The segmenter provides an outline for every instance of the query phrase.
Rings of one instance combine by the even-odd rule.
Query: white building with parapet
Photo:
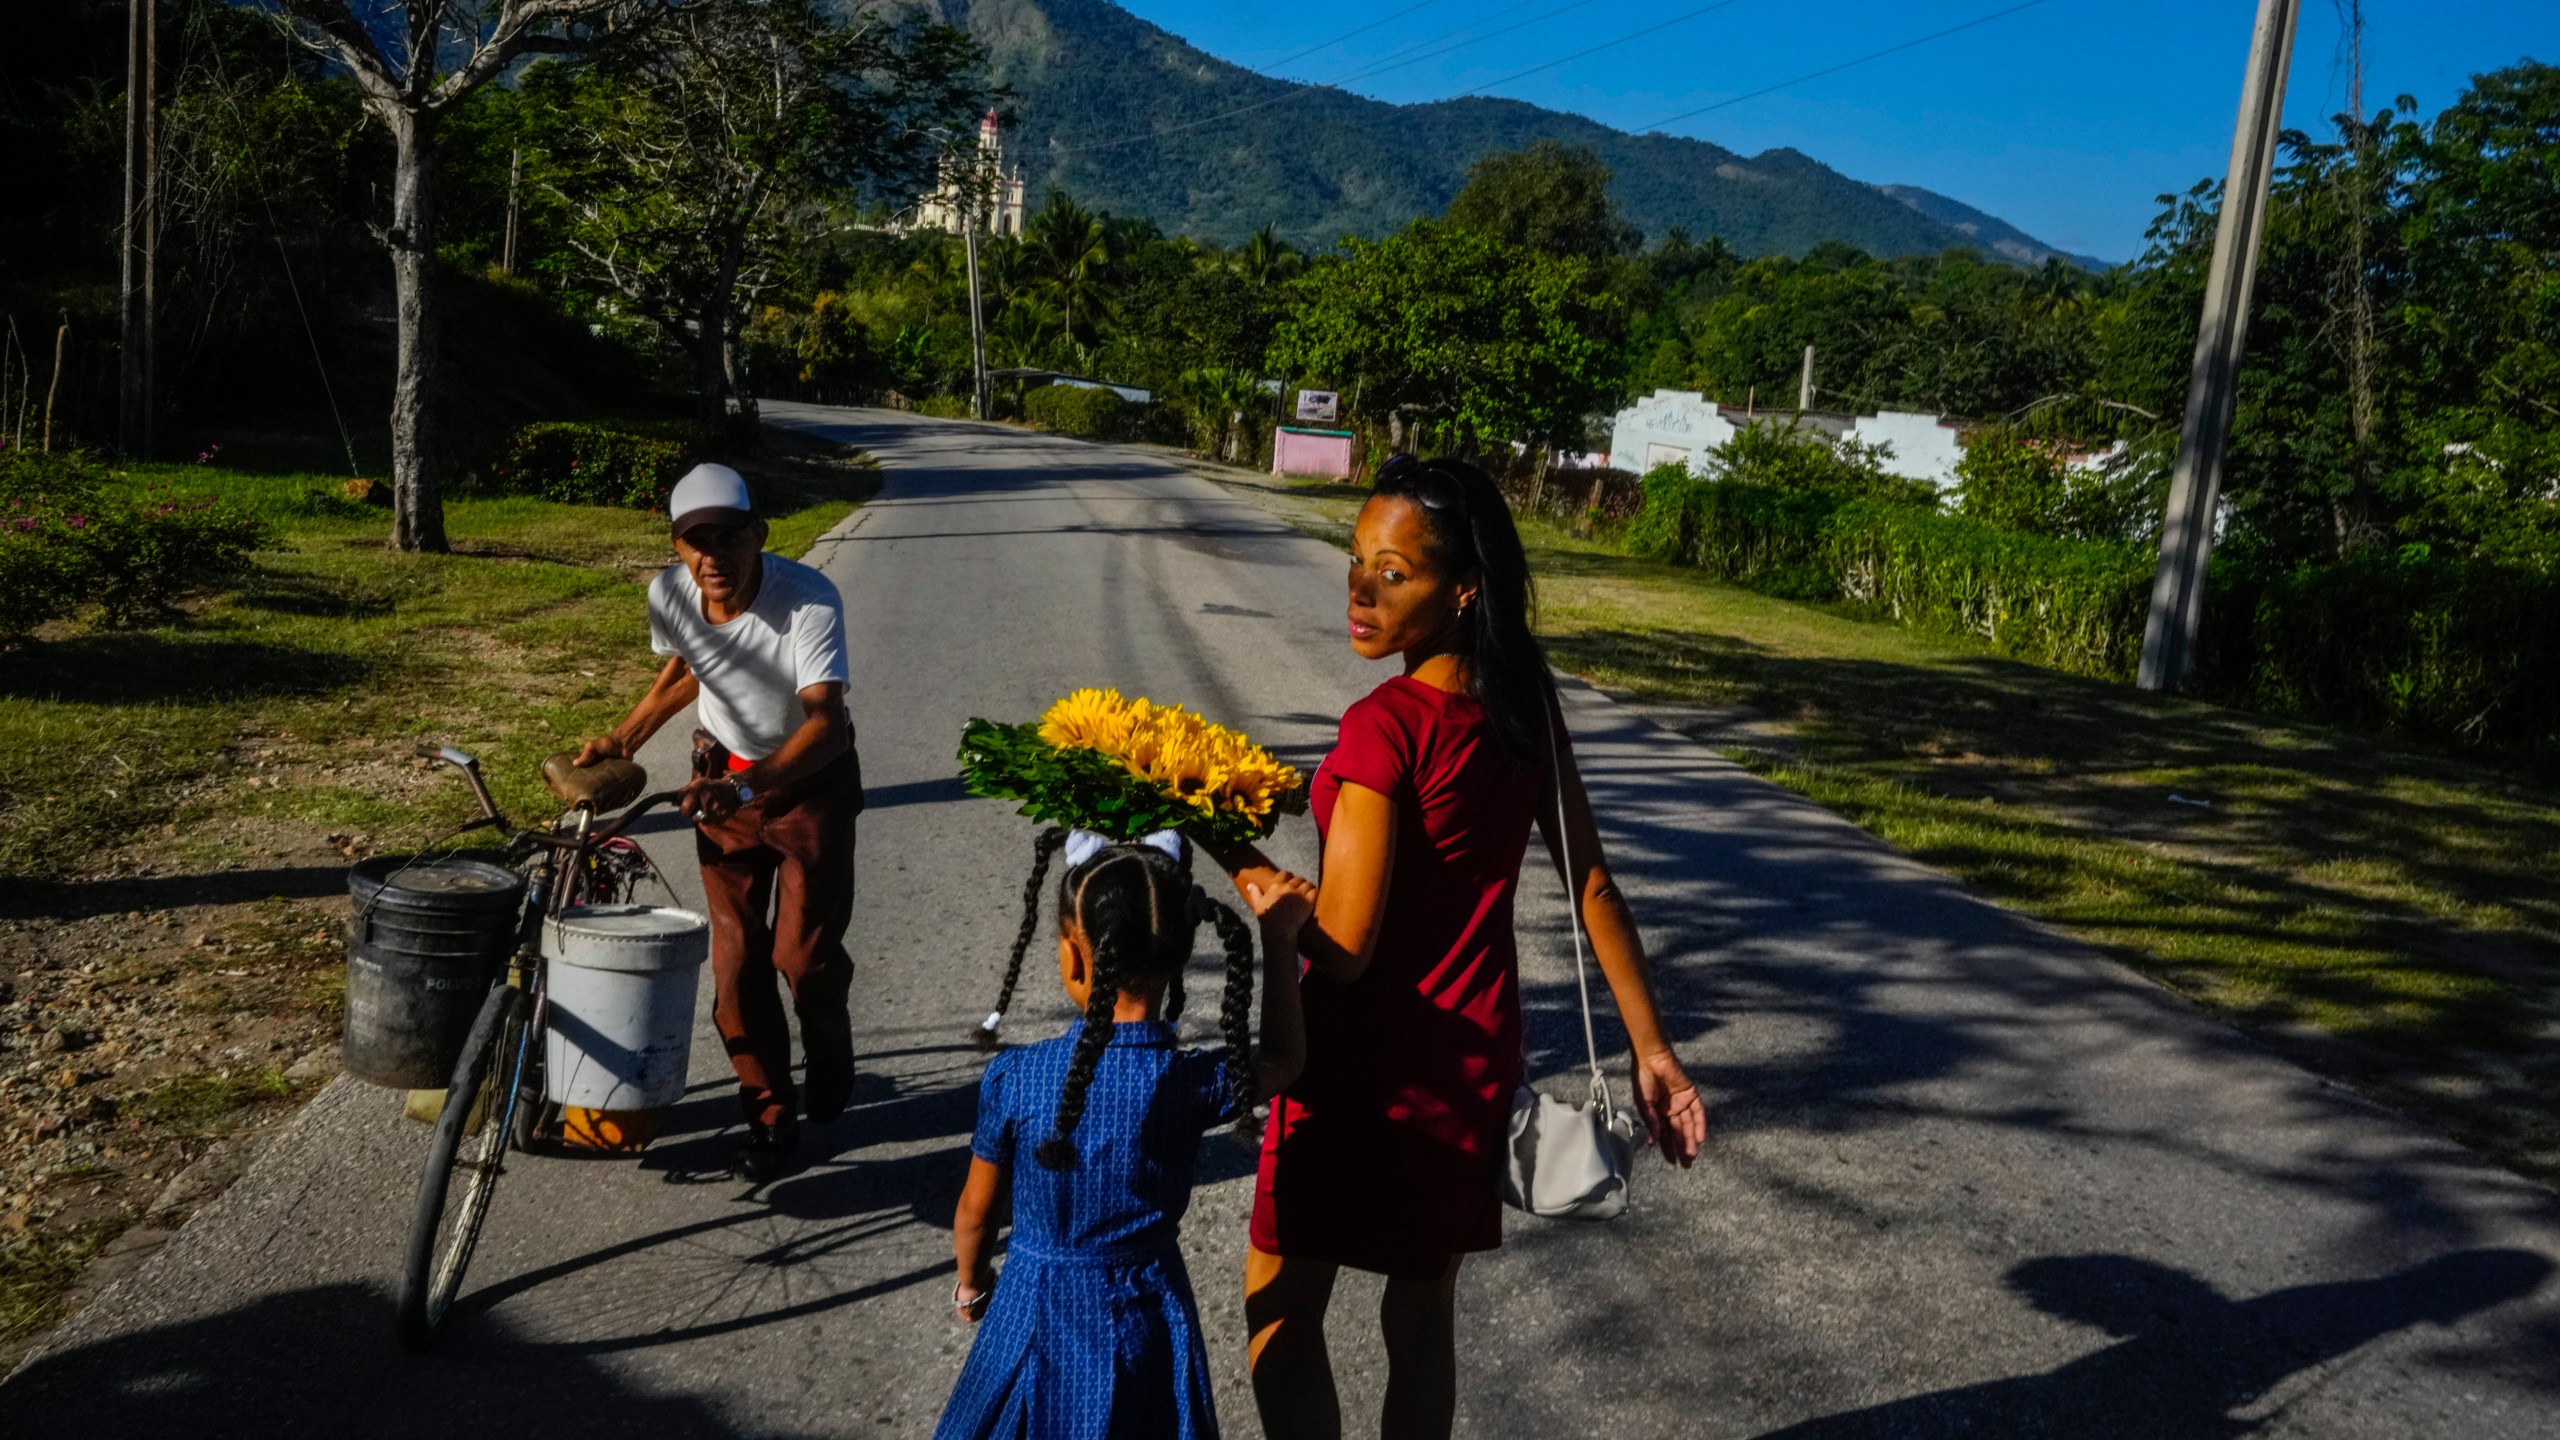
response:
[[[1608,463],[1639,475],[1664,464],[1683,464],[1694,473],[1708,473],[1711,452],[1745,427],[1755,425],[1811,430],[1833,440],[1846,439],[1890,448],[1881,465],[1887,472],[1944,488],[1954,483],[1956,463],[1963,454],[1964,421],[1925,413],[1893,411],[1861,416],[1826,412],[1754,412],[1713,402],[1699,392],[1658,390],[1615,415]]]

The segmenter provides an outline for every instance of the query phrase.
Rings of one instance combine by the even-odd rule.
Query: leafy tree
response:
[[[392,411],[395,549],[446,550],[436,448],[436,308],[432,268],[436,250],[434,183],[439,126],[465,97],[527,55],[587,53],[640,25],[659,8],[660,0],[298,0],[274,0],[260,13],[343,68],[361,92],[367,113],[389,132],[394,142],[391,224],[380,232],[394,269],[398,359]]]
[[[975,112],[986,98],[974,76],[982,57],[973,41],[944,25],[864,11],[847,20],[819,0],[695,0],[602,63],[582,68],[536,67],[523,85],[545,122],[546,181],[570,211],[560,268],[580,282],[611,294],[692,355],[698,415],[705,425],[754,424],[754,399],[737,341],[740,326],[821,204],[849,192],[911,193],[923,185],[932,159],[930,125]]]
[[[1623,220],[1609,194],[1612,170],[1589,146],[1569,146],[1555,140],[1540,140],[1520,150],[1491,152],[1476,161],[1444,214],[1449,224],[1510,246],[1600,261],[1636,251],[1642,235]]]
[[[1447,449],[1487,457],[1514,440],[1560,448],[1582,445],[1589,416],[1613,406],[1619,392],[1618,328],[1623,308],[1616,297],[1593,290],[1588,260],[1510,247],[1454,226],[1421,220],[1382,241],[1346,240],[1341,255],[1318,261],[1291,287],[1294,306],[1277,328],[1269,360],[1274,371],[1348,392],[1360,414],[1386,417],[1394,431],[1410,416]]]

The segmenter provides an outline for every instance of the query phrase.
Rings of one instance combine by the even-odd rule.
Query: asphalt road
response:
[[[1567,707],[1615,860],[1656,955],[1673,1033],[1715,1103],[1711,1157],[1687,1174],[1648,1164],[1631,1215],[1607,1226],[1513,1220],[1506,1249],[1469,1264],[1462,1280],[1460,1433],[1495,1437],[2553,1436],[2560,1423],[2560,1200],[2265,1053],[2106,960],[1983,903],[1833,817],[1581,689]],[[1343,645],[1339,557],[1219,488],[1148,455],[912,416],[774,405],[772,417],[868,445],[887,463],[888,489],[813,553],[846,595],[871,810],[862,822],[853,1001],[865,1068],[857,1109],[818,1132],[814,1164],[758,1194],[720,1173],[738,1138],[721,1055],[705,1028],[676,1133],[640,1161],[526,1161],[500,1193],[459,1335],[429,1359],[394,1348],[387,1299],[422,1135],[387,1094],[340,1080],[272,1140],[245,1179],[0,1386],[0,1435],[453,1437],[486,1426],[528,1436],[924,1435],[969,1343],[948,1316],[948,1216],[963,1173],[978,1062],[962,1040],[987,1007],[1029,857],[1031,825],[956,787],[951,751],[967,716],[1028,717],[1069,686],[1098,683],[1189,702],[1313,764],[1343,706],[1384,677]],[[1250,1157],[1215,1139],[1186,1234],[1231,1433],[1252,1435],[1236,1303]],[[1550,886],[1534,883],[1524,946],[1539,1073],[1562,1073],[1575,1047],[1568,951]],[[1354,1434],[1372,1429],[1379,1375],[1369,1287],[1345,1284],[1334,1334]],[[1053,1034],[1069,1017],[1035,964],[1018,1034]],[[684,835],[663,829],[653,842],[689,892]],[[1308,865],[1311,830],[1293,821],[1277,850]]]

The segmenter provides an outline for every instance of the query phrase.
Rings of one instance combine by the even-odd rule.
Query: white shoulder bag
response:
[[[1573,893],[1569,827],[1564,808],[1560,741],[1550,717],[1551,773],[1556,795],[1557,840],[1567,879],[1566,906],[1573,930],[1577,979],[1590,1075],[1590,1100],[1575,1106],[1537,1091],[1524,1077],[1513,1098],[1503,1185],[1504,1202],[1529,1213],[1550,1218],[1608,1220],[1625,1212],[1634,1153],[1635,1117],[1617,1108],[1598,1058],[1578,895]]]

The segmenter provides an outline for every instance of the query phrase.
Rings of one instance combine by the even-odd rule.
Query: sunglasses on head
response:
[[[1465,492],[1457,478],[1436,462],[1426,462],[1409,453],[1398,453],[1388,458],[1380,467],[1373,482],[1373,487],[1392,485],[1400,488],[1405,495],[1428,510],[1466,509]],[[1418,488],[1425,482],[1437,482],[1429,492]]]

